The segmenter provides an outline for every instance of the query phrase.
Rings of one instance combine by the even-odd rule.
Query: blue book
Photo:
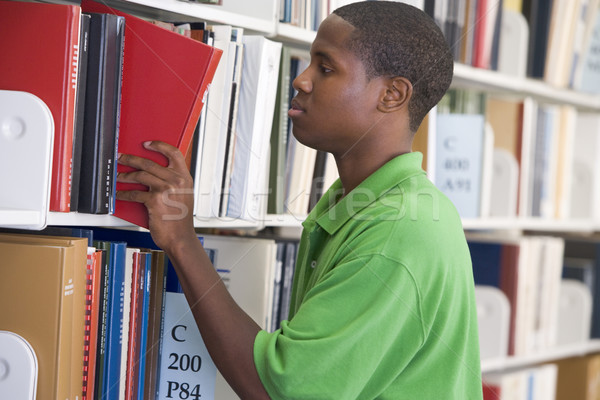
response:
[[[434,183],[454,204],[462,218],[476,218],[480,216],[481,201],[481,189],[484,143],[485,123],[484,116],[480,114],[438,114],[436,124],[435,157]]]
[[[124,299],[124,274],[126,255],[126,248],[127,244],[124,242],[103,242],[96,242],[98,248],[109,248],[109,273],[106,308],[106,336],[104,344],[105,352],[104,357],[102,387],[101,390],[101,398],[105,400],[118,400],[119,394],[120,370],[122,330]]]
[[[471,255],[474,281],[476,285],[481,285],[492,286],[500,288],[501,268],[502,244],[494,242],[478,242],[468,241],[468,245]]]

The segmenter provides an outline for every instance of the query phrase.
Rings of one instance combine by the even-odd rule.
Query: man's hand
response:
[[[193,180],[186,165],[184,157],[177,148],[166,143],[157,141],[143,143],[146,149],[156,151],[164,155],[168,160],[168,166],[164,167],[150,160],[141,157],[125,154],[120,155],[118,163],[134,168],[137,171],[119,173],[117,177],[118,182],[137,183],[148,186],[148,191],[117,191],[117,199],[142,203],[147,207],[149,215],[149,228],[154,241],[159,247],[168,252],[174,251],[178,245],[182,245],[185,240],[197,240],[193,224],[193,206],[194,202],[193,189]]]

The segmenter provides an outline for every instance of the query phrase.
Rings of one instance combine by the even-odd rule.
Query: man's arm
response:
[[[218,369],[240,397],[244,399],[265,399],[269,398],[260,380],[254,363],[253,350],[255,337],[261,328],[235,303],[224,285],[197,237],[193,224],[193,182],[186,165],[184,157],[178,149],[165,143],[156,141],[143,143],[146,148],[160,153],[167,157],[169,166],[163,167],[149,160],[131,155],[120,155],[118,163],[137,169],[133,172],[120,173],[117,178],[119,182],[139,183],[148,187],[149,191],[118,191],[117,198],[121,200],[140,202],[146,205],[149,213],[149,226],[152,237],[156,244],[165,251],[176,270],[181,285],[207,348]]]

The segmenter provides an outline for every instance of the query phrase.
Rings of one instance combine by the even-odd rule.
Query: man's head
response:
[[[347,44],[348,48],[356,54],[362,62],[369,77],[404,77],[410,81],[413,87],[413,92],[409,104],[410,128],[414,133],[429,110],[436,105],[447,90],[451,82],[453,73],[453,58],[449,47],[441,31],[430,17],[419,9],[403,3],[384,1],[364,1],[337,8],[333,13],[348,22],[355,28]]]

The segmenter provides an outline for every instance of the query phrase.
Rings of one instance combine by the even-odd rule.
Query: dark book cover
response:
[[[106,214],[110,213],[116,174],[115,164],[119,124],[119,112],[124,32],[125,18],[113,15],[92,13],[91,16],[85,111],[78,210],[80,212],[98,214]]]
[[[78,56],[79,60],[75,109],[75,124],[73,138],[73,152],[71,182],[71,194],[70,211],[77,211],[79,202],[79,187],[81,167],[81,163],[83,139],[83,126],[85,111],[85,93],[87,86],[86,82],[87,78],[89,39],[89,33],[91,16],[87,14],[82,14],[81,21],[80,43]]]

